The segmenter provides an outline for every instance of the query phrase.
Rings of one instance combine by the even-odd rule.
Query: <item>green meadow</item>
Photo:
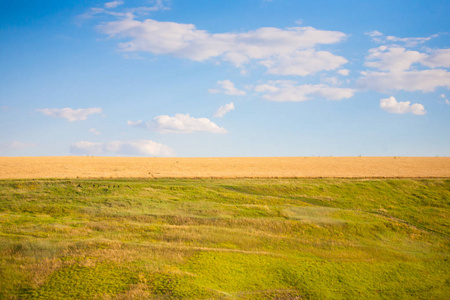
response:
[[[450,179],[165,179],[143,180],[4,180],[0,181],[0,299],[450,299]]]

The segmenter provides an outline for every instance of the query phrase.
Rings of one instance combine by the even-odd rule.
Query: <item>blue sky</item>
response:
[[[97,1],[22,0],[0,1],[0,156],[94,155],[99,156],[178,156],[182,157],[243,156],[450,156],[450,1],[369,1],[229,0],[225,1],[147,0]]]

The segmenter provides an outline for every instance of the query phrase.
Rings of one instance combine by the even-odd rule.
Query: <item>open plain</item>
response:
[[[0,179],[37,178],[322,178],[429,178],[450,177],[450,157],[268,157],[216,158],[143,158],[121,157],[0,157]]]
[[[144,158],[66,157],[20,158],[0,158],[0,266],[0,299],[448,299],[450,292],[450,178],[448,158],[365,157],[345,158]]]

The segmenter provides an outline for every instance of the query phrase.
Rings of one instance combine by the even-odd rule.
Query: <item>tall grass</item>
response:
[[[450,179],[407,179],[373,180],[345,179],[168,179],[142,180],[81,180],[0,180],[0,299],[301,299],[419,298],[428,299],[446,299],[450,295],[449,256],[450,219],[449,215]]]

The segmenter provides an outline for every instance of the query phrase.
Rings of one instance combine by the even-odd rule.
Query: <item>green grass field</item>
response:
[[[80,180],[0,180],[0,298],[5,299],[388,299],[450,299],[450,294],[450,179],[393,179],[376,180],[348,179],[184,179],[130,180]]]

